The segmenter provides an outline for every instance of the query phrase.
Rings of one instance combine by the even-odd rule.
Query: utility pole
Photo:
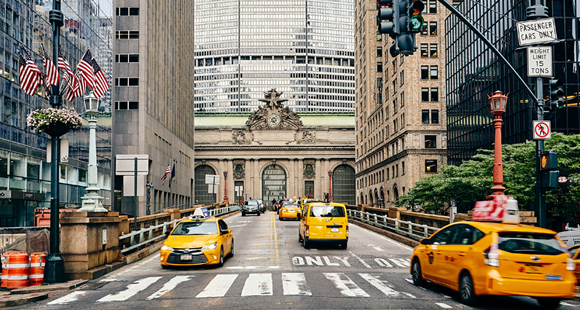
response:
[[[46,262],[46,268],[43,282],[48,284],[64,282],[64,262],[60,253],[60,245],[59,218],[60,214],[59,209],[59,175],[58,171],[60,164],[60,140],[58,134],[53,134],[51,138],[52,151],[51,158],[51,196],[50,241],[49,253]],[[60,29],[63,25],[63,15],[61,11],[61,0],[53,0],[53,6],[49,13],[49,20],[52,24],[53,36],[53,63],[58,65],[58,53],[60,34]],[[59,93],[59,84],[57,81],[57,85],[53,85],[51,90],[50,103],[53,108],[59,109],[62,104],[62,98]]]

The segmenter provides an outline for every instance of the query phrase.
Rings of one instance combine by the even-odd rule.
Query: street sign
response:
[[[540,19],[517,22],[517,30],[519,45],[522,46],[534,45],[539,44],[553,42],[557,40],[557,36],[555,22],[554,18],[546,18]]]
[[[116,155],[116,175],[121,176],[119,175],[128,176],[126,175],[135,176],[135,159],[137,159],[137,175],[149,175],[149,159],[148,154],[142,154],[128,155],[122,154],[124,155]]]
[[[541,120],[543,121],[535,120],[537,121],[533,121],[533,139],[536,140],[547,140],[551,139],[551,121],[547,120]]]
[[[220,182],[220,175],[205,175],[205,184],[219,184]]]
[[[566,183],[568,181],[566,177],[565,176],[561,176],[558,178],[558,182],[561,183]]]
[[[237,197],[242,196],[243,192],[243,188],[245,187],[242,186],[236,186],[234,187],[236,194]]]
[[[208,193],[211,194],[217,194],[218,190],[218,184],[212,185],[213,184],[209,184],[208,187]]]
[[[553,61],[552,54],[552,46],[542,46],[540,47],[527,47],[528,73],[528,77],[553,77],[553,69],[552,65]]]

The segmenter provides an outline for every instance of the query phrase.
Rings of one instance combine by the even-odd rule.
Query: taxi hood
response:
[[[165,240],[164,245],[174,248],[197,248],[205,246],[213,243],[218,241],[219,236],[215,235],[169,235],[167,239]]]

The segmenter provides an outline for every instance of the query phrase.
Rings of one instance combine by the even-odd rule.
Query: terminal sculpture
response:
[[[284,92],[277,92],[275,88],[265,93],[265,99],[258,100],[267,103],[260,107],[250,115],[246,123],[249,130],[274,129],[292,129],[297,130],[303,126],[303,124],[298,115],[282,104],[282,103],[289,100],[279,98]]]

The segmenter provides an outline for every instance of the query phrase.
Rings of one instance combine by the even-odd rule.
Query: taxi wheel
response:
[[[424,285],[425,282],[422,276],[422,272],[420,262],[417,258],[413,261],[412,270],[412,276],[413,284],[417,286],[421,286]]]
[[[261,213],[258,211],[257,216],[260,216]]]
[[[305,236],[303,239],[303,246],[305,249],[309,249],[310,247],[310,243]]]
[[[222,267],[224,264],[224,255],[223,246],[220,250],[220,260],[218,264],[217,265],[218,267]]]
[[[464,272],[460,277],[459,286],[459,295],[460,299],[464,304],[469,305],[474,305],[477,301],[477,296],[475,295],[473,281],[471,277],[468,272]]]
[[[343,242],[340,244],[342,249],[347,249],[347,242],[345,242],[347,241]]]
[[[302,237],[299,231],[299,236],[298,241],[301,242],[303,241]]]
[[[232,238],[230,253],[229,252],[229,257],[233,257],[234,255],[234,241]]]
[[[246,216],[246,213],[242,212],[242,216]]]
[[[560,303],[560,299],[556,298],[539,298],[537,299],[540,305],[543,309],[555,309],[559,307]]]

